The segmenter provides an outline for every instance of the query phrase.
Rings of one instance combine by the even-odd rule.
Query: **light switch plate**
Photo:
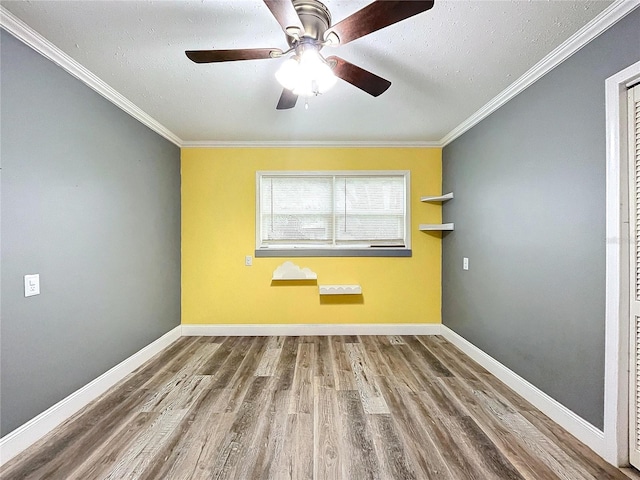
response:
[[[24,291],[25,297],[33,296],[35,295],[39,295],[40,293],[39,274],[24,275]]]

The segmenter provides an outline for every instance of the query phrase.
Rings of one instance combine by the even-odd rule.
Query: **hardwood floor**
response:
[[[481,479],[627,479],[621,471],[612,467],[439,336],[339,336],[333,337],[184,337],[1,469],[1,479],[290,479],[436,479],[440,480]]]

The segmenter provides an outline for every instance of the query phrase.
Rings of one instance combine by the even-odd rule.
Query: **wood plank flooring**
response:
[[[624,473],[608,464],[442,338],[437,336],[337,336],[329,337],[184,337],[2,468],[0,478],[10,479],[341,479],[435,479],[439,480],[490,479],[566,479],[627,479]]]

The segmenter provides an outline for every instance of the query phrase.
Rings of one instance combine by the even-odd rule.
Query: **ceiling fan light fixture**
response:
[[[324,93],[336,84],[337,78],[329,66],[315,49],[305,49],[300,56],[295,56],[288,59],[284,62],[276,73],[276,78],[281,85],[285,88],[292,91],[295,95],[308,97]]]
[[[280,67],[275,74],[277,81],[285,88],[289,90],[293,90],[297,84],[299,75],[299,70],[300,66],[298,62],[295,57],[291,57],[284,61]]]
[[[192,50],[184,52],[194,63],[209,63],[278,58],[295,51],[293,57],[284,61],[275,76],[283,88],[276,110],[286,110],[294,107],[299,96],[310,97],[328,91],[339,78],[374,97],[381,95],[390,87],[391,82],[337,56],[323,57],[319,52],[326,46],[340,46],[407,19],[432,8],[435,0],[373,0],[366,6],[336,23],[332,23],[330,10],[319,0],[262,0],[283,30],[289,47],[286,51],[276,48],[259,48]]]

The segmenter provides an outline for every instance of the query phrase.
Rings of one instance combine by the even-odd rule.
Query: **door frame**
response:
[[[640,80],[640,61],[606,79],[605,83],[606,125],[606,295],[605,318],[605,380],[604,403],[604,450],[601,455],[615,466],[627,466],[629,461],[629,360],[630,333],[629,304],[630,300],[629,261],[629,230],[628,165],[627,88]]]

